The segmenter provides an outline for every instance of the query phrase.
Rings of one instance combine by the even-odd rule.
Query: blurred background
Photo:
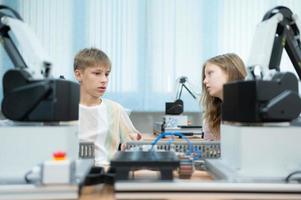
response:
[[[7,5],[18,11],[25,21],[36,34],[45,50],[53,60],[53,76],[58,77],[62,75],[68,79],[75,80],[73,74],[73,58],[80,49],[90,47],[96,47],[106,52],[112,61],[112,71],[110,77],[109,87],[105,97],[116,101],[132,111],[131,117],[138,129],[147,133],[151,129],[150,124],[162,116],[165,109],[165,102],[175,100],[176,92],[176,79],[181,76],[187,76],[189,81],[195,90],[201,92],[201,66],[209,58],[220,54],[232,52],[241,56],[246,63],[248,58],[256,25],[261,21],[266,12],[276,6],[281,5],[289,8],[300,17],[301,13],[301,1],[296,0],[168,0],[33,0],[0,0],[0,4]],[[198,101],[194,100],[185,90],[182,96],[185,112],[191,117],[191,121],[195,124],[199,124],[201,120],[201,108]],[[13,66],[1,45],[0,50],[0,78],[2,82],[3,73]],[[295,71],[285,52],[281,64],[281,71]],[[0,87],[0,100],[2,100],[3,92],[1,82]]]

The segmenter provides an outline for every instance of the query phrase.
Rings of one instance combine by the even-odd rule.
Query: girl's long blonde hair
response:
[[[208,63],[216,65],[220,67],[228,76],[228,82],[236,80],[243,80],[247,74],[246,69],[244,63],[241,58],[237,55],[233,53],[229,53],[227,54],[219,55],[209,59],[203,64],[202,73],[202,88],[201,103],[204,109],[203,115],[203,119],[205,120],[208,125],[208,127],[213,135],[217,137],[220,133],[221,113],[221,106],[222,100],[216,97],[211,96],[208,92],[204,83],[203,82],[205,78],[205,68]]]

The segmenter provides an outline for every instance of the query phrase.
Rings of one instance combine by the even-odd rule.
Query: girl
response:
[[[246,76],[246,69],[244,64],[241,58],[235,54],[229,53],[214,57],[208,60],[203,64],[202,75],[202,91],[201,102],[203,106],[204,110],[203,117],[203,122],[204,138],[207,140],[220,140],[220,134],[221,112],[221,104],[223,100],[223,85],[231,81],[238,80],[243,80]]]

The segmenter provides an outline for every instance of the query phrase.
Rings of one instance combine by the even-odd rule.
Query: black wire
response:
[[[297,180],[300,184],[301,180],[301,177],[297,178],[291,179],[294,175],[299,174],[301,174],[301,171],[296,171],[291,173],[285,178],[285,182],[289,183],[291,180]]]
[[[24,177],[27,184],[28,183],[32,183],[32,181],[27,177],[34,171],[32,170],[31,170],[27,172]]]
[[[186,85],[187,84],[183,84],[183,85],[193,98],[196,99],[196,97],[192,92]]]
[[[22,21],[23,21],[23,20],[19,14],[19,13],[16,12],[16,11],[9,7],[4,5],[0,5],[0,10],[3,9],[4,9],[8,10],[12,12],[16,18]]]

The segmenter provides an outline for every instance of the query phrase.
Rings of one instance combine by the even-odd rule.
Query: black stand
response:
[[[129,172],[133,170],[144,169],[149,169],[153,170],[160,171],[160,180],[173,180],[173,170],[179,167],[179,160],[174,152],[162,152],[150,151],[146,152],[140,151],[136,151],[134,152],[117,152],[114,157],[111,161],[111,167],[115,168],[116,172],[115,179],[118,180],[126,180],[130,179]]]

